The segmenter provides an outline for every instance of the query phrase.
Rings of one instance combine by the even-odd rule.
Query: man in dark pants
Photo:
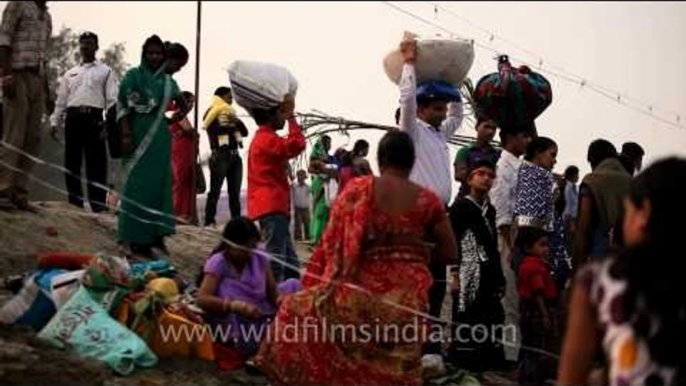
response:
[[[117,94],[116,79],[110,67],[96,60],[95,56],[98,49],[98,36],[91,32],[86,32],[79,37],[81,64],[67,71],[61,79],[57,97],[56,108],[51,120],[53,133],[64,124],[65,130],[65,167],[69,172],[64,174],[69,197],[69,203],[83,209],[81,173],[82,161],[85,153],[88,196],[92,212],[107,211],[106,199],[107,191],[104,187],[107,183],[107,164],[106,133],[103,121],[103,112],[115,107]]]
[[[224,180],[226,179],[230,213],[233,219],[241,216],[240,194],[241,190],[243,171],[242,159],[238,149],[243,147],[241,138],[248,136],[248,131],[243,122],[231,113],[232,109],[219,109],[219,113],[207,128],[208,136],[212,153],[210,160],[210,190],[208,194],[205,211],[205,226],[214,225],[217,205]],[[222,103],[216,99],[220,98],[229,106],[232,101],[231,89],[227,87],[219,87],[215,93],[215,103]]]

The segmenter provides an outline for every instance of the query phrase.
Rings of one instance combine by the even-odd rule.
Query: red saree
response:
[[[388,213],[375,208],[373,197],[374,176],[353,179],[333,205],[330,221],[320,245],[309,263],[304,276],[304,290],[285,298],[255,359],[256,364],[273,383],[295,385],[421,385],[421,328],[425,322],[412,311],[426,312],[428,307],[428,290],[433,281],[427,266],[429,250],[423,242],[425,230],[445,218],[446,214],[438,196],[425,189],[421,189],[414,207],[405,213]],[[406,338],[396,332],[411,325],[416,333],[408,332]]]
[[[194,129],[192,134],[187,133],[187,129],[191,127],[190,121],[186,118],[169,126],[172,136],[172,157],[173,189],[173,203],[175,215],[191,225],[197,223],[196,197],[195,175],[196,149],[196,134]],[[176,107],[172,105],[168,109],[168,111],[175,111]]]

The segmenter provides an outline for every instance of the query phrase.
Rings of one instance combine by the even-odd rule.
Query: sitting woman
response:
[[[255,359],[256,364],[274,384],[307,385],[420,385],[422,381],[421,351],[422,337],[393,334],[383,334],[378,331],[405,331],[423,321],[422,317],[428,310],[428,293],[432,280],[428,267],[430,256],[437,256],[443,264],[457,256],[457,246],[444,206],[436,194],[409,181],[409,176],[415,160],[413,141],[407,133],[395,131],[386,134],[379,143],[378,160],[381,177],[366,176],[351,180],[333,205],[330,223],[304,274],[304,290],[285,299]]]
[[[198,295],[198,304],[206,313],[208,323],[214,328],[222,328],[229,333],[229,342],[222,342],[226,346],[235,348],[246,358],[252,356],[257,350],[260,341],[246,332],[253,327],[261,337],[261,331],[275,314],[282,295],[295,292],[300,289],[300,281],[291,279],[277,285],[271,270],[266,254],[256,249],[260,236],[258,229],[251,221],[243,217],[230,220],[224,229],[222,241],[210,258],[206,261]]]

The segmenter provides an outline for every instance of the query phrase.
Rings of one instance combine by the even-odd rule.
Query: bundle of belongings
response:
[[[498,59],[498,72],[487,75],[481,78],[475,88],[473,96],[478,113],[495,121],[501,129],[505,129],[529,126],[535,136],[534,120],[544,112],[552,102],[552,91],[550,83],[544,76],[532,71],[528,66],[513,67],[507,55],[500,55]]]
[[[418,85],[433,80],[438,80],[459,88],[466,78],[475,58],[473,46],[473,41],[457,38],[453,39],[433,38],[419,38],[413,33],[405,32],[405,38],[412,38],[417,40],[417,59],[415,64],[416,80]],[[384,69],[389,79],[397,85],[400,81],[404,62],[399,49],[395,49],[387,54],[383,62]]]
[[[298,88],[298,82],[288,69],[274,64],[240,60],[232,63],[228,71],[233,93],[236,103],[251,113],[255,109],[269,110],[280,105],[288,95],[294,99]]]
[[[448,102],[460,102],[462,98],[459,90],[465,80],[474,60],[474,54],[473,41],[456,38],[451,39],[439,38],[419,38],[415,33],[405,32],[403,40],[416,40],[417,58],[414,65],[417,85],[416,95],[417,101],[438,99]],[[404,63],[400,49],[395,49],[386,55],[383,63],[386,74],[392,82],[399,84],[403,69]]]
[[[57,347],[69,350],[80,356],[104,362],[117,374],[128,375],[138,367],[151,367],[157,364],[159,357],[175,356],[194,357],[212,361],[214,357],[211,337],[207,334],[190,335],[190,340],[184,335],[176,339],[163,339],[162,334],[185,325],[188,330],[207,328],[191,296],[180,291],[186,284],[173,278],[177,271],[166,260],[132,263],[116,256],[66,253],[50,253],[39,256],[36,271],[26,275],[20,289],[0,310],[0,323],[29,326],[38,332],[38,336]]]

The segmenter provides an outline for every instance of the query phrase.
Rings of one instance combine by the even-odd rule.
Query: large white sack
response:
[[[427,80],[441,80],[459,87],[465,79],[474,61],[474,55],[473,41],[462,39],[417,39],[417,57],[415,68],[418,84]],[[386,55],[384,62],[384,69],[390,80],[398,84],[401,77],[403,62],[402,56],[398,48]]]
[[[295,96],[298,86],[297,80],[288,69],[274,64],[251,61],[238,60],[231,64],[228,71],[231,85],[233,89],[233,95],[237,104],[246,109],[259,108],[269,108],[277,106],[284,101],[284,97],[288,94]]]

